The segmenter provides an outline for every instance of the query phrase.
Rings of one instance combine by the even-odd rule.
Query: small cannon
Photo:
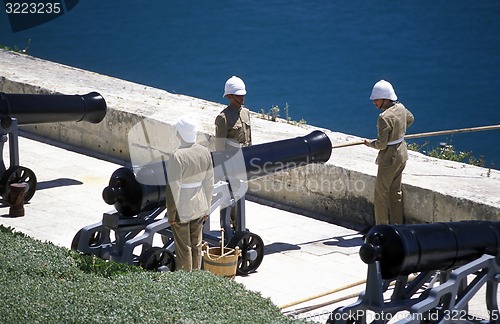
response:
[[[0,93],[0,149],[2,153],[0,160],[0,194],[5,200],[9,195],[11,183],[26,183],[26,189],[24,201],[28,202],[33,196],[36,190],[36,177],[33,171],[28,168],[19,165],[18,125],[23,125],[49,123],[73,121],[84,121],[92,123],[99,123],[105,117],[107,109],[106,102],[100,94],[94,92],[84,95],[12,94]],[[9,141],[10,167],[6,168],[3,158],[4,143]]]
[[[454,323],[471,321],[472,317],[468,312],[468,303],[484,284],[486,284],[486,303],[490,323],[500,323],[500,314],[497,301],[498,285],[500,281],[500,222],[476,221],[406,225],[376,225],[368,232],[359,253],[362,261],[368,264],[368,272],[365,291],[354,304],[338,308],[331,313],[327,323],[366,323],[371,316],[373,323],[386,323],[390,320],[397,323]],[[390,283],[395,283],[392,295],[387,299]],[[468,282],[468,277],[475,277],[472,281]]]
[[[107,186],[103,191],[103,198],[106,203],[115,206],[115,210],[104,214],[101,222],[83,228],[74,236],[71,249],[122,263],[139,265],[147,269],[175,269],[175,245],[167,218],[156,219],[160,214],[164,215],[166,208],[166,161],[160,161],[133,168],[120,168],[113,173]],[[263,240],[257,235],[248,231],[245,222],[245,205],[246,181],[272,173],[312,163],[324,163],[330,158],[332,147],[329,138],[322,131],[314,131],[306,136],[251,146],[238,149],[215,152],[211,153],[213,162],[215,183],[211,205],[211,212],[220,207],[220,225],[223,230],[223,234],[218,231],[210,231],[210,221],[205,222],[203,230],[203,240],[212,245],[219,245],[223,237],[227,247],[234,248],[238,246],[242,252],[238,260],[237,274],[244,275],[256,270],[262,262],[264,251]],[[163,245],[155,248],[153,240],[155,234],[160,234]],[[231,207],[236,209],[234,227],[230,223]],[[114,231],[114,242],[109,236]]]

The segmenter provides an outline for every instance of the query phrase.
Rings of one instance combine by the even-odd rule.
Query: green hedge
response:
[[[33,239],[0,225],[0,322],[5,323],[295,323],[300,322],[284,316],[270,300],[257,293],[246,290],[244,286],[232,280],[213,275],[205,271],[163,273],[144,271],[138,267],[109,262],[90,256],[83,256],[67,249]]]

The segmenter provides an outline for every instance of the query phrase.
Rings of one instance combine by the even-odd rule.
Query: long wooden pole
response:
[[[352,298],[359,296],[361,292],[357,293],[354,293],[328,301],[315,305],[308,306],[304,307],[294,310],[284,312],[282,312],[287,314],[288,315],[296,315],[304,313],[333,304]],[[413,275],[408,276],[408,282],[412,282],[418,276],[411,274]],[[389,287],[395,285],[397,281],[392,281],[389,285]],[[339,291],[347,289],[345,288],[341,288],[337,290]],[[314,299],[314,296],[313,298],[305,299],[307,301]],[[355,283],[351,286],[355,286],[356,283]],[[323,296],[317,295],[321,298]]]
[[[455,134],[468,132],[483,131],[491,130],[500,129],[500,125],[492,125],[490,126],[484,126],[458,129],[429,132],[413,134],[405,135],[405,139],[411,139],[425,137],[437,136],[442,135]],[[333,145],[332,148],[339,148],[358,145],[364,144],[364,141],[357,141],[359,142],[355,142]]]
[[[359,293],[354,293],[344,296],[331,300],[318,304],[310,306],[307,306],[296,310],[285,312],[284,313],[284,314],[289,315],[297,315],[312,311],[313,310],[327,306],[352,298],[358,297],[362,292],[357,292]]]
[[[288,308],[311,300],[316,299],[338,292],[361,285],[365,283],[366,283],[366,279],[364,279],[335,289],[325,292],[306,298],[286,304],[279,306],[280,309]]]

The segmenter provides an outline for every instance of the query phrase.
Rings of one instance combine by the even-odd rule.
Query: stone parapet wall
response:
[[[214,119],[225,105],[166,91],[23,55],[0,50],[0,92],[11,93],[41,93],[84,94],[94,91],[99,92],[107,101],[108,111],[104,120],[98,124],[75,122],[22,126],[22,131],[36,134],[40,138],[62,143],[85,150],[88,154],[135,164],[141,163],[141,158],[157,157],[175,145],[174,140],[168,136],[176,119],[186,113],[195,114],[201,120],[201,129],[197,139],[213,149]],[[362,145],[346,148],[334,149],[329,162],[319,165],[310,165],[249,181],[249,187],[253,197],[280,207],[301,210],[307,215],[354,228],[362,228],[373,221],[373,192],[377,167],[374,163],[377,151]],[[485,220],[500,220],[500,172],[454,162],[435,159],[410,151],[410,159],[403,175],[405,219],[408,223],[443,222],[474,219]],[[254,144],[258,144],[305,135],[317,129],[324,131],[334,144],[361,140],[357,137],[307,125],[300,126],[263,120],[255,112],[252,116],[252,132]],[[137,147],[131,152],[129,136],[137,136],[136,127],[147,124],[148,142],[137,154]],[[22,146],[20,152],[22,162]]]

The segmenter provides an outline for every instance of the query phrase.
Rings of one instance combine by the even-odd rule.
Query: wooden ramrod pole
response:
[[[429,132],[413,134],[405,135],[405,139],[410,139],[426,137],[454,134],[469,132],[484,131],[491,130],[500,129],[500,125],[492,125],[490,126],[484,126],[458,129]],[[333,145],[332,148],[339,148],[352,146],[364,144],[364,141],[357,141],[359,142],[355,142]]]

